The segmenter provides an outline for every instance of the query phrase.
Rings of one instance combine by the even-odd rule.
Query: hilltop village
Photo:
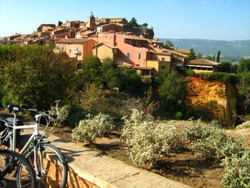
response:
[[[154,32],[152,28],[148,28],[146,23],[140,27],[137,25],[132,25],[124,18],[97,18],[91,13],[87,21],[88,22],[78,21],[68,21],[63,24],[60,20],[57,27],[55,24],[41,24],[36,31],[31,34],[17,34],[6,37],[0,42],[2,45],[7,44],[17,44],[23,46],[37,43],[39,44],[54,43],[55,46],[54,53],[66,52],[70,58],[74,59],[76,68],[80,69],[81,67],[83,58],[90,55],[97,56],[102,62],[105,58],[109,58],[114,61],[120,66],[122,66],[135,69],[140,75],[148,75],[152,76],[160,71],[169,73],[177,67],[180,67],[193,70],[197,73],[210,73],[215,71],[218,64],[219,63],[202,58],[200,59],[189,59],[190,50],[182,49],[170,49],[164,48],[164,43],[154,38]]]

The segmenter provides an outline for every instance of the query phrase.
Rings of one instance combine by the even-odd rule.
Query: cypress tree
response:
[[[220,60],[220,53],[222,52],[218,51],[216,61],[219,62]]]

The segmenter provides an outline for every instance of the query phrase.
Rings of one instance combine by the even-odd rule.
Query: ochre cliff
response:
[[[235,125],[236,115],[236,89],[232,85],[223,83],[218,81],[209,81],[201,78],[193,77],[186,77],[186,81],[188,92],[187,103],[188,107],[198,111],[204,111],[214,117],[222,123],[225,127],[231,127]]]

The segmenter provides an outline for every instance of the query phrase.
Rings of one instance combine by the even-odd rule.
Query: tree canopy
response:
[[[196,53],[192,47],[190,50],[189,56],[188,54],[188,59],[191,60],[196,58]]]
[[[170,40],[166,40],[165,45],[164,43],[164,48],[172,50],[174,49],[174,45],[172,41]]]
[[[13,53],[5,54],[7,58],[3,61],[4,65],[2,73],[0,77],[4,94],[2,101],[6,104],[7,103],[11,103],[33,105],[40,109],[49,109],[51,104],[53,104],[56,100],[60,100],[64,101],[69,99],[70,93],[74,85],[74,81],[75,75],[74,68],[70,62],[67,55],[63,53],[59,54],[55,54],[52,47],[46,46],[32,45],[34,46],[18,47],[13,47],[20,52],[14,55],[13,57]],[[7,50],[10,46],[6,46]],[[1,52],[5,46],[0,50]]]

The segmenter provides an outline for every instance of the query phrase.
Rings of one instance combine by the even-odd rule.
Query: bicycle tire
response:
[[[40,145],[36,151],[37,151],[37,155],[39,159],[36,161],[40,163],[35,163],[34,156],[34,151],[36,146],[34,146],[30,148],[24,153],[24,157],[27,158],[32,165],[35,170],[35,165],[37,165],[38,171],[36,172],[37,176],[37,187],[44,187],[63,188],[65,187],[67,182],[68,166],[66,161],[63,155],[59,149],[53,145],[52,145],[48,143],[40,143]],[[42,162],[40,159],[43,159]]]
[[[29,188],[35,188],[35,184],[36,180],[35,172],[33,168],[29,162],[25,157],[20,154],[10,150],[1,149],[0,152],[0,162],[1,182],[1,187],[8,187]]]

